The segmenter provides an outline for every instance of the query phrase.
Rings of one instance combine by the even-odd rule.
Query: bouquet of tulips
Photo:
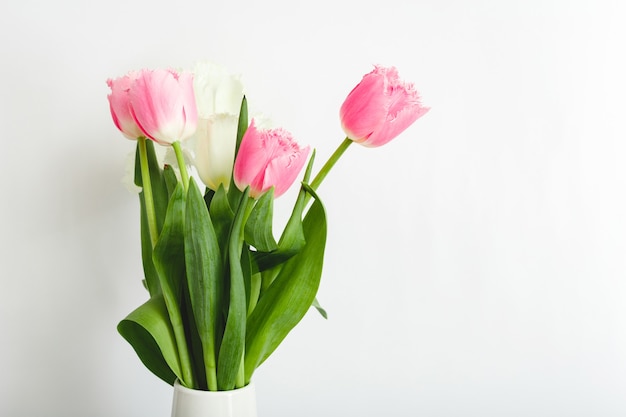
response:
[[[188,388],[203,390],[231,390],[248,385],[256,368],[266,360],[311,307],[315,306],[325,315],[315,298],[322,272],[326,234],[326,213],[316,190],[352,141],[372,148],[388,143],[427,111],[412,84],[401,81],[395,68],[375,67],[348,95],[340,110],[341,123],[347,137],[312,179],[315,152],[299,145],[288,131],[263,127],[254,119],[249,120],[246,100],[240,80],[219,66],[203,62],[190,72],[167,70],[139,70],[108,82],[111,91],[108,97],[113,122],[125,137],[137,141],[134,181],[139,188],[142,257],[148,300],[119,323],[118,330],[132,346],[145,366],[158,377],[172,385],[176,380]],[[273,229],[273,201],[286,191],[300,174],[300,188],[291,215],[277,241]],[[154,144],[171,148],[174,157],[171,165],[160,162]],[[202,189],[190,174],[192,166],[204,185]]]

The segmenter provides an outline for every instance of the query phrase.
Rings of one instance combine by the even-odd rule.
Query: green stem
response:
[[[142,179],[142,187],[144,200],[146,211],[149,233],[152,245],[154,247],[158,238],[158,233],[153,195],[148,161],[146,143],[147,139],[144,137],[139,137],[138,140],[139,148],[140,164]]]
[[[316,176],[310,184],[310,186],[313,190],[317,190],[317,189],[330,171],[352,143],[353,141],[347,137],[338,147],[328,160],[320,170]],[[306,201],[310,200],[310,196],[308,193],[306,196]]]
[[[245,386],[245,373],[244,369],[245,357],[245,348],[244,346],[244,351],[241,358],[241,361],[240,365],[235,384],[235,388],[241,388]]]
[[[180,142],[178,140],[172,144],[176,157],[180,172],[183,184],[185,191],[187,191],[189,186],[189,176],[187,172],[186,166],[183,155],[182,150],[180,146]]]
[[[209,391],[218,391],[217,378],[217,372],[215,360],[215,352],[213,351],[205,355],[205,365],[206,363],[205,369],[207,377],[207,382]]]
[[[256,200],[250,197],[248,197],[243,204],[245,204],[244,209],[243,220],[241,228],[239,230],[239,235],[237,241],[237,247],[231,247],[230,250],[237,249],[239,254],[241,252],[244,241],[244,233],[245,225],[255,206]],[[245,386],[245,342],[244,345],[239,368],[235,382],[235,388],[241,388]],[[244,315],[244,325],[247,325],[247,312]],[[244,191],[244,195],[249,194]],[[248,306],[244,306],[247,310]]]
[[[177,307],[172,309],[174,314],[170,314],[170,319],[174,332],[174,336],[178,350],[183,381],[183,385],[189,388],[197,388],[195,385],[196,382],[192,370],[191,360],[188,349],[180,310]]]

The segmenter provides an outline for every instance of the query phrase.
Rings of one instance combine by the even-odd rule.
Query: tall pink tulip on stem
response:
[[[142,177],[142,194],[145,204],[150,238],[153,246],[155,245],[157,238],[157,233],[156,218],[147,158],[146,138],[145,134],[140,128],[134,118],[131,106],[131,90],[140,74],[138,71],[131,71],[127,75],[114,79],[108,79],[106,84],[110,87],[111,92],[107,97],[109,102],[111,114],[115,125],[123,134],[126,138],[138,141],[138,146],[140,166]]]
[[[129,90],[131,113],[137,124],[147,137],[162,145],[172,145],[176,155],[182,181],[185,191],[189,189],[189,178],[179,142],[193,135],[197,127],[197,110],[195,96],[193,88],[193,75],[185,72],[180,73],[172,70],[141,70]],[[191,360],[182,324],[182,316],[173,297],[169,292],[163,291],[164,296],[173,330],[182,372],[181,379],[184,384],[192,384],[193,378]],[[162,289],[167,281],[165,277],[159,275]]]
[[[364,76],[362,80],[348,95],[340,109],[340,115],[341,123],[347,137],[339,146],[310,184],[315,191],[335,164],[347,149],[351,143],[355,142],[368,147],[375,147],[383,145],[395,138],[419,118],[428,112],[429,108],[422,105],[419,96],[412,83],[407,83],[400,80],[396,68],[392,67],[386,68],[379,66],[375,66],[374,70]]]
[[[406,83],[399,79],[397,69],[393,67],[387,68],[376,66],[373,71],[365,75],[362,80],[349,94],[340,109],[340,115],[342,126],[348,137],[354,141],[368,147],[375,147],[383,145],[395,138],[419,118],[425,114],[429,109],[421,104],[419,94],[412,83]]]
[[[234,166],[234,181],[238,188],[242,190],[250,186],[250,196],[255,199],[273,187],[275,197],[282,195],[292,184],[303,167],[310,151],[310,147],[302,148],[295,142],[290,133],[282,129],[258,129],[253,119],[242,139]]]
[[[135,140],[144,135],[140,129],[132,116],[130,106],[130,97],[129,92],[132,84],[137,77],[138,72],[131,72],[126,75],[115,79],[108,79],[107,84],[112,92],[107,96],[109,103],[111,114],[115,125],[127,139]]]

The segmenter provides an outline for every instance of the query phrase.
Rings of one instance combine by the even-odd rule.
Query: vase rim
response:
[[[232,390],[228,390],[214,391],[196,389],[185,387],[177,378],[174,383],[174,388],[181,391],[185,392],[189,394],[200,395],[232,395],[241,394],[248,391],[254,390],[254,384],[255,383],[251,382],[245,386],[240,388],[236,388]]]

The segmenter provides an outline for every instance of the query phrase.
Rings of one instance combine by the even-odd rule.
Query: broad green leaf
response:
[[[243,381],[238,379],[243,356],[245,343],[246,321],[247,310],[244,271],[242,267],[242,254],[245,218],[248,214],[248,188],[242,194],[233,223],[228,246],[228,262],[230,283],[228,312],[224,334],[218,357],[218,386],[220,390],[232,390],[236,384],[243,387]]]
[[[117,325],[118,331],[131,345],[144,365],[159,378],[172,385],[176,379],[182,377],[174,335],[162,295],[156,295],[131,313]]]
[[[306,244],[299,253],[287,261],[274,281],[264,293],[249,318],[246,337],[245,380],[249,381],[255,369],[273,352],[286,336],[299,322],[314,302],[321,278],[326,238],[326,218],[324,208],[319,200],[315,200],[308,212],[303,223],[303,228]]]
[[[153,251],[153,260],[159,279],[165,302],[173,329],[180,358],[183,377],[181,380],[185,386],[190,387],[194,386],[191,364],[185,333],[184,322],[182,315],[184,311],[183,285],[186,283],[185,270],[184,234],[185,195],[182,185],[179,183],[171,197],[162,231]]]
[[[272,230],[273,222],[273,212],[274,190],[273,189],[263,194],[257,201],[245,226],[245,241],[254,247],[259,251],[264,252],[271,252],[278,248],[274,239]]]
[[[205,202],[193,178],[190,182],[186,201],[184,247],[188,289],[198,334],[202,345],[203,359],[209,390],[217,390],[217,382],[216,375],[217,369],[216,346],[217,342],[216,331],[217,317],[221,310],[219,304],[219,296],[222,292],[222,261],[218,243]]]

